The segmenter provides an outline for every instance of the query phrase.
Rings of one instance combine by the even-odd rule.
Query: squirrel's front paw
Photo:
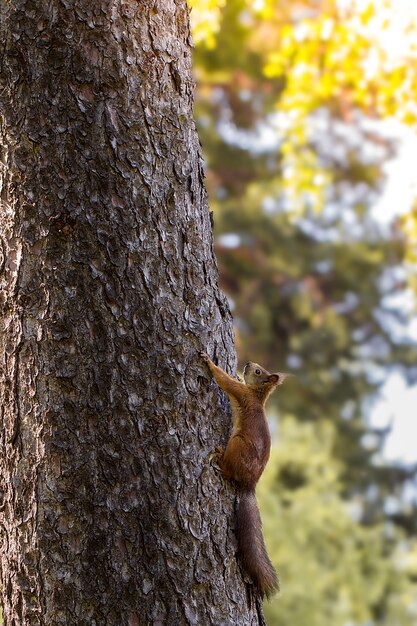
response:
[[[200,350],[199,355],[204,361],[204,362],[208,364],[210,362],[210,358],[209,357],[205,352],[201,351]]]

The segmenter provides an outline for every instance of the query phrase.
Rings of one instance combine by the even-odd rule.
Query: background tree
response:
[[[257,624],[261,618],[237,568],[233,531],[233,488],[223,484],[208,460],[215,444],[224,442],[228,427],[223,399],[196,355],[202,347],[231,371],[233,364],[231,317],[218,287],[199,149],[192,116],[193,82],[191,77],[188,11],[184,1],[90,2],[83,0],[13,0],[0,6],[0,36],[3,43],[0,60],[1,226],[1,486],[1,576],[5,625],[88,624],[136,626],[140,624]]]
[[[384,126],[383,118],[394,115],[415,132],[416,68],[412,55],[416,29],[412,13],[404,14],[398,3],[274,2],[212,2],[210,18],[195,4],[196,70],[199,83],[197,117],[208,166],[209,191],[214,214],[222,284],[233,306],[241,363],[250,357],[272,368],[288,368],[298,375],[296,382],[279,393],[272,415],[279,448],[270,463],[263,496],[265,522],[276,563],[281,572],[283,594],[267,608],[270,624],[381,623],[407,624],[414,621],[416,500],[415,468],[388,462],[381,454],[388,432],[369,423],[369,409],[388,373],[398,369],[411,382],[415,381],[416,346],[404,330],[408,321],[405,311],[395,303],[413,279],[406,262],[412,255],[413,243],[403,224],[412,225],[413,213],[386,226],[377,219],[374,207],[384,187],[384,167],[397,151],[395,124]],[[322,441],[327,432],[321,463],[316,463],[315,441]],[[393,50],[392,31],[402,32],[401,47]],[[325,471],[332,479],[320,480]]]

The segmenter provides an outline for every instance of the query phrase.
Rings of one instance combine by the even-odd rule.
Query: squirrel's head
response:
[[[243,371],[244,379],[246,384],[254,387],[258,387],[265,390],[266,394],[269,395],[277,386],[282,384],[291,374],[280,372],[271,373],[256,363],[248,362],[245,366]]]

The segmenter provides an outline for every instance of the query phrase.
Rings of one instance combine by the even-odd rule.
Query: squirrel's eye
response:
[[[260,369],[256,369],[255,372],[256,375],[260,375],[261,373]]]

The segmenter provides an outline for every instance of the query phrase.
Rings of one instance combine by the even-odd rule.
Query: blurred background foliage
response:
[[[297,375],[269,403],[275,448],[259,490],[267,542],[282,579],[282,593],[265,607],[269,626],[327,626],[409,626],[417,624],[417,541],[416,466],[389,461],[382,451],[390,428],[376,427],[371,418],[373,402],[390,372],[398,370],[410,385],[417,381],[417,345],[406,307],[416,286],[417,209],[409,197],[397,197],[383,220],[377,206],[385,190],[387,165],[398,156],[400,140],[417,130],[417,6],[406,0],[313,0],[280,2],[276,0],[191,0],[197,85],[196,118],[207,166],[207,184],[215,226],[215,239],[222,286],[230,300],[235,320],[237,348],[241,364],[252,358],[270,369],[289,370]]]

